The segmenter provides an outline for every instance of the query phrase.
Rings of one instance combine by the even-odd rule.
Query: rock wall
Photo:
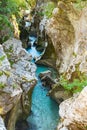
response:
[[[87,7],[86,7],[80,11],[76,10],[73,5],[73,4],[68,1],[64,2],[60,1],[58,4],[57,8],[54,9],[52,18],[48,20],[48,22],[46,26],[46,30],[47,34],[50,38],[52,42],[56,52],[57,56],[56,66],[60,76],[64,74],[65,78],[69,81],[71,82],[75,79],[80,79],[81,81],[80,77],[84,75],[86,78],[87,76],[87,32]],[[59,111],[61,119],[61,122],[58,127],[58,130],[86,130],[87,128],[87,122],[86,117],[87,119],[86,112],[86,91],[87,87],[82,90],[82,92],[78,95],[80,96],[75,96],[75,98],[72,98],[64,101],[60,106],[60,111]],[[58,95],[55,97],[57,97],[60,95],[55,92],[53,93]],[[63,94],[62,98],[64,96]]]
[[[53,16],[48,22],[46,27],[46,31],[49,37],[50,37],[55,49],[57,56],[56,66],[60,74],[65,73],[67,73],[67,79],[70,79],[72,74],[72,73],[76,71],[76,65],[78,65],[78,70],[82,72],[82,73],[85,72],[85,73],[87,72],[86,69],[87,69],[86,66],[87,49],[87,30],[86,26],[87,22],[87,8],[85,8],[80,12],[79,12],[73,8],[73,7],[70,3],[66,4],[63,2],[59,2],[58,4],[58,8],[55,8],[53,12]]]
[[[50,38],[52,42],[56,52],[57,57],[56,66],[58,69],[59,73],[61,73],[65,72],[67,68],[70,63],[70,62],[73,52],[75,38],[75,34],[73,24],[72,26],[71,22],[68,17],[66,12],[61,9],[57,8],[56,7],[53,11],[53,16],[52,18],[48,20],[48,22],[46,26],[46,30],[47,34]]]
[[[60,107],[59,114],[61,118],[61,122],[59,123],[58,130],[87,130],[87,85],[82,91],[80,94],[74,95],[75,96],[71,98],[67,100],[66,100],[60,104],[59,109]]]
[[[13,38],[3,43],[3,46],[0,45],[0,115],[5,116],[5,122],[7,129],[8,130],[15,130],[15,124],[17,120],[22,119],[26,119],[26,118],[29,114],[31,107],[31,101],[32,91],[36,83],[36,79],[35,75],[36,67],[30,60],[32,59],[31,55],[24,49],[22,48],[22,44],[20,40],[17,40]],[[3,49],[4,47],[4,51]]]

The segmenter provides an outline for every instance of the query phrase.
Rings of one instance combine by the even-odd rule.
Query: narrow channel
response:
[[[38,79],[37,85],[35,86],[32,97],[32,104],[31,113],[28,118],[27,120],[29,124],[29,126],[28,130],[56,130],[56,129],[58,122],[58,117],[59,119],[58,112],[58,105],[51,97],[47,96],[46,96],[49,90],[49,88],[47,87],[42,86],[42,84],[39,78],[38,77],[39,73],[42,72],[46,71],[47,70],[51,70],[53,72],[53,76],[55,76],[55,71],[51,68],[49,68],[45,66],[39,65],[41,66],[37,65],[37,68],[36,75]],[[36,39],[37,38],[33,37],[34,36],[28,38],[31,40],[31,44],[32,44],[30,48],[27,49],[28,52],[31,53],[33,58],[36,57],[40,56],[41,52],[38,52],[33,44]]]

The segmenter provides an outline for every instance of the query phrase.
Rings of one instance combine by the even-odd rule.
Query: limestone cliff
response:
[[[82,72],[86,72],[86,67],[87,43],[87,38],[86,40],[87,34],[87,30],[86,26],[87,22],[87,8],[85,8],[81,11],[83,12],[79,12],[74,9],[72,4],[68,3],[69,4],[62,3],[64,2],[59,2],[58,4],[58,8],[55,8],[53,12],[53,16],[48,22],[46,27],[46,31],[49,37],[50,37],[55,49],[57,56],[57,58],[56,65],[60,74],[63,73],[67,72],[67,77],[69,80],[71,75],[76,69],[76,65],[78,65],[79,70]]]
[[[6,124],[7,130],[15,130],[15,124],[17,120],[22,119],[26,119],[30,111],[31,107],[31,101],[32,91],[36,83],[35,70],[36,72],[36,66],[32,63],[29,61],[32,59],[31,55],[26,52],[26,50],[22,48],[22,44],[20,40],[17,40],[13,38],[3,43],[3,46],[0,45],[0,115],[3,116]],[[4,51],[3,49],[4,47]]]
[[[59,114],[61,118],[61,122],[59,123],[58,130],[87,130],[87,85],[82,91],[80,94],[76,95],[75,95],[71,98],[67,100],[65,100],[65,101],[61,103],[59,107],[60,107]]]
[[[87,26],[87,7],[84,8],[80,11],[76,10],[76,8],[74,7],[72,2],[70,2],[67,0],[66,2],[62,1],[58,2],[58,4],[57,8],[54,9],[52,18],[48,20],[48,22],[46,26],[46,30],[47,34],[50,38],[52,42],[55,49],[57,55],[56,66],[59,73],[59,76],[64,75],[68,82],[69,81],[71,84],[74,80],[75,79],[79,79],[79,82],[83,80],[83,74],[87,80]],[[76,98],[75,96],[75,99],[70,99],[63,102],[60,106],[60,112],[61,122],[63,122],[59,125],[58,130],[85,130],[87,125],[86,116],[86,101],[82,102],[87,98],[83,96],[85,96],[86,88],[84,88],[80,95]],[[79,88],[78,84],[77,84],[74,89]],[[57,98],[59,96],[60,90],[58,94],[56,91]],[[82,106],[77,105],[80,103]],[[62,97],[65,95],[62,93],[63,96]],[[84,114],[85,112],[85,116]]]

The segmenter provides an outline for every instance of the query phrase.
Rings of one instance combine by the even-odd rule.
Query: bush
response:
[[[53,9],[55,8],[55,4],[52,2],[48,2],[46,6],[44,8],[43,14],[47,16],[49,19],[52,15]]]
[[[87,4],[87,0],[76,0],[76,3],[74,5],[76,8],[80,10],[84,8]]]
[[[14,16],[15,14],[16,18],[20,19],[21,14],[21,10],[23,9],[27,9],[28,8],[29,10],[30,5],[34,4],[34,1],[36,0],[27,0],[27,3],[26,0],[4,0],[0,1],[0,43],[4,42],[5,41],[11,36],[13,35],[13,27],[11,21],[10,23],[13,14]]]
[[[82,76],[78,79],[78,78],[73,79],[73,81],[69,81],[63,76],[62,75],[60,79],[60,83],[64,88],[64,89],[73,93],[76,93],[81,91],[87,84],[87,77],[84,75]]]

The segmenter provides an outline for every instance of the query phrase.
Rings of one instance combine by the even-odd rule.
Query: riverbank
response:
[[[0,92],[1,94],[0,99],[1,109],[0,114],[3,118],[4,115],[4,120],[7,130],[15,130],[15,125],[18,120],[22,120],[26,119],[30,112],[31,108],[31,98],[33,89],[36,83],[36,75],[35,77],[36,66],[32,63],[31,62],[32,57],[31,56],[26,50],[22,48],[22,44],[21,41],[13,38],[4,43],[2,47],[0,44]]]

